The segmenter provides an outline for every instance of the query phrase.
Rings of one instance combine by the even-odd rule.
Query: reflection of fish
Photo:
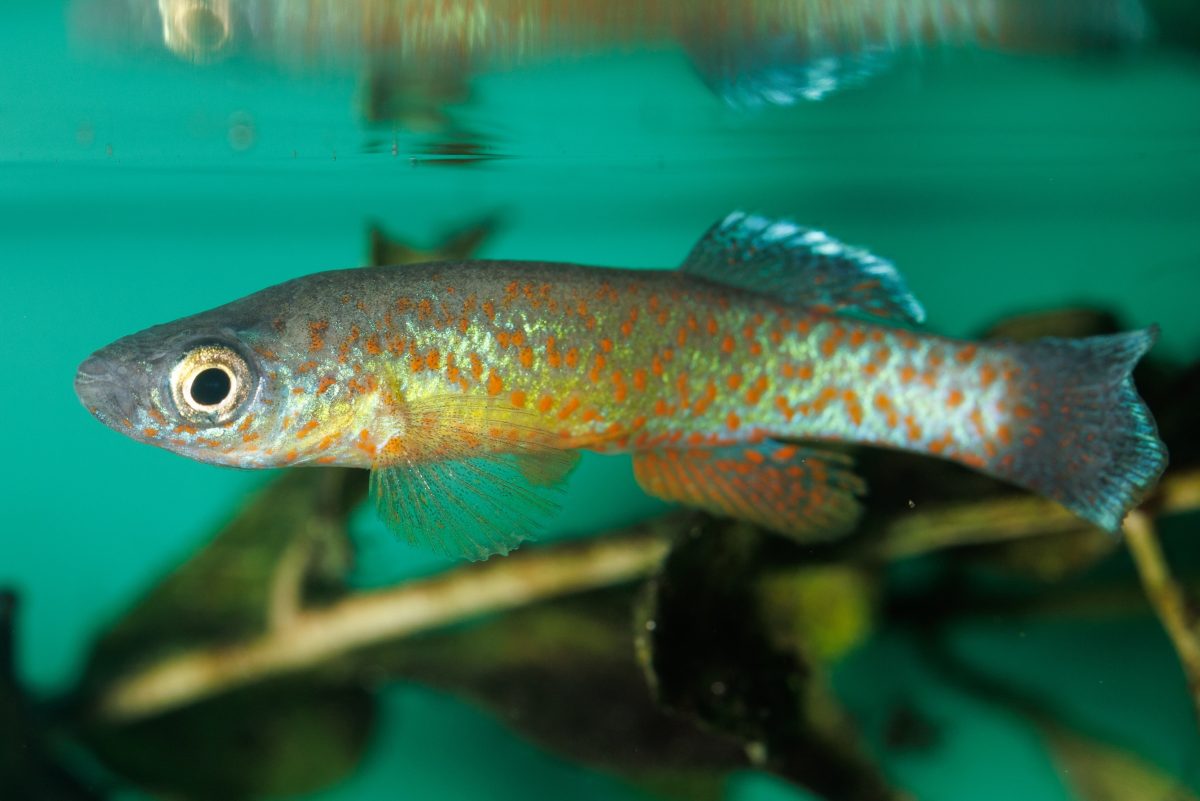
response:
[[[460,260],[471,257],[496,231],[498,224],[497,217],[486,217],[463,228],[446,233],[436,244],[428,248],[421,248],[404,241],[390,237],[379,225],[373,225],[368,229],[369,263],[375,265],[417,264],[426,262]]]
[[[735,104],[783,103],[819,98],[846,81],[864,76],[887,54],[900,48],[930,44],[971,44],[1006,49],[1062,50],[1111,45],[1141,38],[1146,22],[1138,0],[741,0],[559,0],[309,0],[123,0],[132,18],[120,27],[153,33],[171,50],[190,60],[205,61],[239,52],[291,65],[387,65],[394,76],[406,72],[457,86],[454,78],[486,70],[613,50],[684,47],[703,75],[727,99]],[[116,24],[112,15],[93,11],[78,16],[93,27]],[[76,0],[78,5],[111,4],[113,0]]]
[[[735,213],[708,232],[679,271],[637,271],[539,263],[472,261],[320,273],[285,283],[214,310],[126,337],[91,356],[80,368],[75,387],[86,407],[119,432],[200,460],[243,467],[325,464],[371,467],[378,508],[395,530],[474,557],[508,550],[526,534],[546,501],[539,491],[564,479],[581,449],[633,453],[636,477],[648,492],[805,538],[835,535],[854,521],[862,488],[847,456],[814,443],[822,441],[875,444],[942,456],[1053,497],[1090,521],[1114,530],[1165,467],[1165,452],[1128,373],[1155,338],[1152,330],[1090,339],[974,344],[913,332],[923,312],[888,262],[791,223]]]

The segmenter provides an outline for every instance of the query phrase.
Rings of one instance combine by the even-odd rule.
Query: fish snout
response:
[[[96,353],[85,360],[77,369],[74,384],[76,395],[84,406],[103,421],[122,420],[130,417],[133,411],[132,389],[128,382],[121,380],[122,372],[114,362],[100,353]]]

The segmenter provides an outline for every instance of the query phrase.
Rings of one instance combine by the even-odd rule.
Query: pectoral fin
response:
[[[864,483],[852,471],[851,459],[846,455],[809,446],[784,445],[772,442],[756,446],[689,450],[659,450],[637,453],[634,458],[635,477],[646,492],[668,501],[677,501],[717,515],[747,520],[800,541],[830,539],[848,531],[857,520],[861,510],[856,497],[864,491]]]
[[[391,438],[379,451],[371,476],[371,493],[380,516],[389,529],[409,542],[422,544],[450,557],[483,560],[494,554],[506,554],[537,533],[544,519],[557,508],[553,495],[579,458],[576,452],[554,447],[549,434],[536,427],[534,417],[494,402],[458,398],[425,400],[408,410],[406,431]]]

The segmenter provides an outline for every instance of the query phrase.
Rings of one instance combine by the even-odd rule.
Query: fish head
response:
[[[167,449],[196,460],[239,467],[271,467],[271,439],[279,429],[276,399],[282,392],[256,346],[263,333],[253,328],[231,327],[221,314],[212,312],[147,329],[122,338],[90,355],[76,370],[75,391],[86,408],[104,424],[136,440]]]

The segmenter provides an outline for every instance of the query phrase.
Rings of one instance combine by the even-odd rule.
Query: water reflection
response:
[[[1138,0],[691,0],[562,0],[553,4],[534,0],[214,0],[74,0],[74,22],[82,38],[127,47],[151,45],[196,65],[241,56],[290,68],[316,70],[369,68],[372,74],[385,76],[393,98],[399,85],[408,93],[432,93],[444,102],[465,96],[464,86],[473,74],[602,52],[663,49],[684,51],[708,86],[733,106],[784,105],[821,98],[880,69],[897,50],[930,45],[968,45],[1012,51],[1059,52],[1111,48],[1142,39],[1147,29],[1145,15]]]

